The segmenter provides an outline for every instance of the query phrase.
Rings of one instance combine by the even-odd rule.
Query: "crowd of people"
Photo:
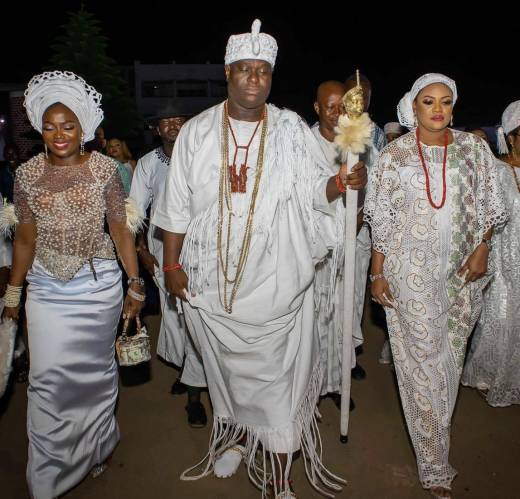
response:
[[[207,387],[212,405],[212,435],[205,458],[180,478],[231,477],[243,462],[263,497],[286,498],[297,497],[290,477],[294,455],[299,451],[311,485],[327,497],[340,490],[345,479],[323,465],[316,407],[320,397],[330,396],[341,406],[344,287],[343,283],[345,195],[348,189],[358,190],[354,324],[352,335],[353,378],[364,378],[364,370],[356,361],[356,349],[363,344],[362,319],[369,280],[371,299],[385,311],[388,337],[379,361],[394,364],[407,429],[415,452],[420,483],[434,498],[452,497],[452,483],[457,473],[449,461],[451,421],[460,383],[479,389],[491,406],[520,404],[520,267],[518,206],[520,201],[520,100],[505,109],[497,134],[498,158],[491,151],[485,129],[474,126],[463,132],[451,126],[458,96],[456,83],[447,76],[432,72],[419,77],[397,105],[397,122],[373,126],[370,146],[351,169],[343,163],[335,139],[346,92],[361,85],[366,113],[370,111],[371,85],[365,76],[320,83],[314,102],[317,122],[310,126],[295,113],[268,103],[278,46],[255,20],[250,33],[230,36],[224,56],[228,99],[192,117],[171,105],[149,120],[161,144],[136,162],[122,138],[105,139],[100,94],[77,74],[55,71],[34,76],[25,93],[25,105],[31,125],[41,134],[45,151],[22,164],[15,146],[8,146],[0,181],[1,195],[15,205],[16,223],[14,239],[2,238],[2,320],[19,322],[23,304],[30,356],[27,424],[29,443],[27,481],[32,498],[49,499],[62,495],[89,475],[105,472],[120,435],[114,415],[119,383],[114,348],[119,322],[135,320],[147,299],[140,269],[152,278],[159,293],[161,317],[157,354],[181,369],[171,393],[187,395],[187,422],[195,428],[207,425],[207,413],[199,395]]]

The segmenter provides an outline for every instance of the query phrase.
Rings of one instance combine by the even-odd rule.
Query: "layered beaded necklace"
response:
[[[242,279],[250,248],[256,202],[263,170],[265,140],[267,133],[267,112],[265,108],[248,145],[242,147],[246,149],[246,158],[241,167],[240,175],[236,175],[236,159],[238,146],[229,120],[227,102],[223,108],[221,151],[221,163],[219,184],[217,239],[217,280],[220,302],[227,313],[231,314],[234,301]],[[254,187],[251,194],[246,223],[235,276],[231,279],[229,270],[231,230],[233,218],[232,192],[246,192],[246,180],[245,175],[248,150],[261,122],[262,124]],[[229,166],[229,133],[230,129],[235,143],[235,154],[233,164]],[[225,242],[223,242],[224,204],[227,211],[227,224]],[[222,271],[223,284],[221,290],[220,275]],[[228,290],[231,285],[231,292]]]

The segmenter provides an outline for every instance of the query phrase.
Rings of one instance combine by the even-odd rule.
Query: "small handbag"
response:
[[[125,320],[122,333],[116,342],[116,350],[120,366],[132,366],[151,360],[151,355],[150,340],[145,326],[142,327],[139,316],[136,316],[136,334],[132,336],[127,335],[129,320]]]

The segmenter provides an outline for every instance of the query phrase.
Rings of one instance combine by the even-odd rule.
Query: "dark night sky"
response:
[[[164,63],[174,60],[180,63],[222,62],[228,34],[248,31],[254,17],[260,17],[265,30],[277,38],[279,52],[270,101],[278,105],[291,108],[312,119],[312,102],[317,84],[326,79],[343,79],[358,67],[369,76],[374,87],[371,113],[380,124],[395,119],[395,106],[402,95],[422,73],[435,71],[443,72],[457,80],[460,98],[455,111],[455,123],[478,122],[485,124],[496,123],[507,103],[520,98],[520,78],[512,73],[518,64],[519,8],[514,13],[498,1],[482,10],[465,1],[465,12],[459,15],[451,12],[457,2],[430,2],[426,8],[406,7],[404,2],[394,1],[395,9],[377,7],[375,2],[361,2],[363,9],[353,13],[346,7],[334,7],[333,3],[316,2],[327,7],[311,9],[282,7],[277,10],[266,3],[253,2],[264,7],[251,8],[232,3],[218,3],[218,8],[210,9],[197,2],[184,2],[194,7],[179,7],[183,2],[99,2],[86,0],[83,5],[101,20],[104,33],[109,39],[109,55],[121,64],[132,64],[134,58],[144,63]],[[49,46],[65,21],[67,11],[79,8],[81,1],[69,0],[34,4],[22,2],[2,7],[4,46],[0,82],[25,82],[46,64],[50,55]]]

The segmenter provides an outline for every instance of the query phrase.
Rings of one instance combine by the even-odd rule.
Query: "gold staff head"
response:
[[[347,114],[350,119],[357,119],[363,114],[364,110],[364,96],[362,86],[360,85],[359,70],[356,70],[357,83],[355,87],[349,90],[343,97],[343,103]]]

